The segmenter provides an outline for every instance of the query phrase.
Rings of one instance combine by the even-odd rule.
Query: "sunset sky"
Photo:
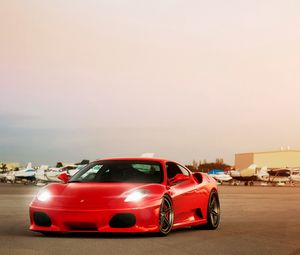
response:
[[[277,0],[263,1],[183,1],[175,0],[155,1],[128,0],[124,1],[104,0],[64,1],[58,0],[44,1],[0,0],[0,87],[1,91],[0,110],[0,161],[10,161],[54,164],[58,161],[78,161],[84,158],[93,159],[101,157],[139,155],[145,152],[155,152],[156,156],[167,157],[187,164],[193,160],[223,158],[228,163],[233,163],[235,152],[242,152],[276,150],[282,146],[291,146],[294,150],[300,148],[300,1]]]

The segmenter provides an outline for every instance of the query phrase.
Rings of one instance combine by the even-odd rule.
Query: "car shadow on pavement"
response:
[[[62,233],[45,235],[41,233],[38,233],[34,234],[34,237],[41,238],[57,238],[61,239],[72,238],[77,238],[84,239],[82,238],[90,239],[94,239],[101,238],[105,239],[112,238],[110,239],[119,238],[125,239],[128,238],[141,238],[158,237],[158,235],[153,233],[89,233],[79,232],[81,233],[75,232],[77,233]]]
[[[83,239],[81,238],[92,239],[100,238],[109,239],[117,239],[119,238],[124,239],[129,238],[127,239],[136,238],[148,238],[159,237],[163,237],[158,234],[160,233],[106,233],[96,232],[98,233],[92,232],[87,232],[55,233],[50,233],[47,235],[45,235],[41,233],[28,231],[26,234],[37,238],[63,238],[61,239],[70,238],[78,238]],[[197,229],[193,229],[188,227],[187,228],[183,228],[177,229],[171,231],[168,236],[177,235],[175,234],[200,230],[200,232],[202,228]]]

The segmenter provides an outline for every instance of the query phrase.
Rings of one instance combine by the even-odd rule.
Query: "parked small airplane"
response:
[[[48,180],[46,176],[45,175],[45,170],[46,172],[49,168],[48,165],[41,165],[37,170],[35,174],[36,183],[47,182]]]
[[[232,180],[232,178],[229,174],[225,174],[224,170],[214,169],[210,171],[209,170],[208,175],[210,175],[212,177],[220,183],[222,184],[223,182],[227,182],[231,180]]]
[[[274,169],[268,170],[266,166],[261,169],[261,171],[257,174],[258,180],[268,183],[271,183],[275,185],[280,185],[278,186],[284,185],[289,182],[290,182],[291,179],[290,174],[291,176],[291,171],[288,169]]]
[[[289,183],[291,179],[290,178],[291,171],[289,169],[285,168],[281,169],[273,169],[267,172],[270,174],[270,178],[269,182],[275,185],[281,186],[287,184],[285,183]]]
[[[56,177],[63,172],[69,170],[74,169],[78,166],[72,165],[68,165],[63,167],[58,168],[54,168],[42,167],[41,168],[37,170],[35,177],[37,181],[37,183],[44,182],[60,182],[60,180]]]
[[[32,163],[30,162],[29,161],[26,168],[18,171],[10,171],[6,176],[6,180],[7,182],[11,182],[13,183],[17,181],[24,181],[31,182],[35,180],[35,174],[36,170],[32,167]]]
[[[64,172],[65,172],[70,176],[72,176],[85,166],[87,165],[85,164],[80,165],[74,164],[76,165],[67,165],[60,168],[54,168],[42,167],[36,171],[35,177],[37,182],[37,184],[52,182],[59,182],[62,180],[58,179],[58,175]]]
[[[250,167],[237,171],[239,170],[230,171],[230,175],[233,179],[233,183],[234,185],[238,185],[240,182],[244,182],[244,185],[248,186],[248,183],[251,187],[257,179],[256,172],[256,167],[258,167],[254,164],[253,164],[249,166]]]
[[[257,178],[258,180],[264,182],[268,182],[269,180],[269,176],[271,175],[269,175],[267,166],[263,166],[265,167],[262,167],[260,171],[257,174]]]
[[[291,182],[300,182],[300,169],[293,169],[295,170],[291,170],[290,177]]]

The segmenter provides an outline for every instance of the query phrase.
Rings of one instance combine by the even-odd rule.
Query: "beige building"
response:
[[[244,153],[236,154],[235,157],[235,167],[240,170],[248,167],[252,164],[256,164],[258,168],[265,166],[269,168],[283,168],[287,167],[296,168],[300,167],[300,150],[280,150],[282,151],[260,152]]]

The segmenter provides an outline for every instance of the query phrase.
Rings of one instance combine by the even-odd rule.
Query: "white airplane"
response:
[[[249,167],[241,170],[238,170],[230,171],[230,176],[232,177],[234,186],[235,185],[237,185],[241,182],[245,182],[244,183],[247,187],[248,183],[251,187],[257,179],[257,177],[255,173],[256,171],[256,167],[258,167],[254,164],[251,164]]]
[[[36,170],[32,167],[32,163],[30,162],[29,161],[26,168],[18,171],[10,171],[6,176],[6,181],[14,183],[19,180],[21,181],[25,181],[29,182],[30,181],[34,181],[35,179],[35,174]]]
[[[289,182],[290,182],[290,170],[286,169],[282,168],[284,169],[273,169],[269,171],[268,172],[270,176],[269,177],[269,182],[276,184],[280,186],[284,185]]]
[[[292,183],[296,182],[300,182],[300,169],[293,169],[292,171],[291,169],[290,175],[290,179]]]
[[[269,176],[270,176],[268,172],[268,168],[265,166],[264,165],[258,173],[257,172],[257,177],[259,181],[268,182],[269,180]]]
[[[10,171],[6,174],[5,178],[5,182],[10,183],[8,182],[13,183],[15,182],[15,178],[14,171]]]
[[[259,180],[266,183],[271,183],[275,185],[282,186],[291,181],[291,173],[289,169],[277,169],[267,170],[269,169],[265,166],[263,167],[262,167],[260,171],[257,175],[258,179]]]
[[[43,182],[47,182],[48,180],[46,176],[45,175],[45,170],[46,172],[49,168],[48,165],[41,165],[37,170],[35,174],[36,184],[43,183]]]
[[[61,180],[57,179],[58,175],[64,172],[65,172],[69,175],[72,176],[85,166],[86,165],[66,165],[66,166],[59,168],[55,168],[41,167],[41,168],[37,170],[35,177],[38,185],[42,184],[40,183],[56,182],[60,182]]]
[[[208,172],[208,176],[209,175],[222,184],[224,182],[226,182],[232,180],[232,177],[228,174],[224,174],[226,173],[222,170],[212,170]]]

